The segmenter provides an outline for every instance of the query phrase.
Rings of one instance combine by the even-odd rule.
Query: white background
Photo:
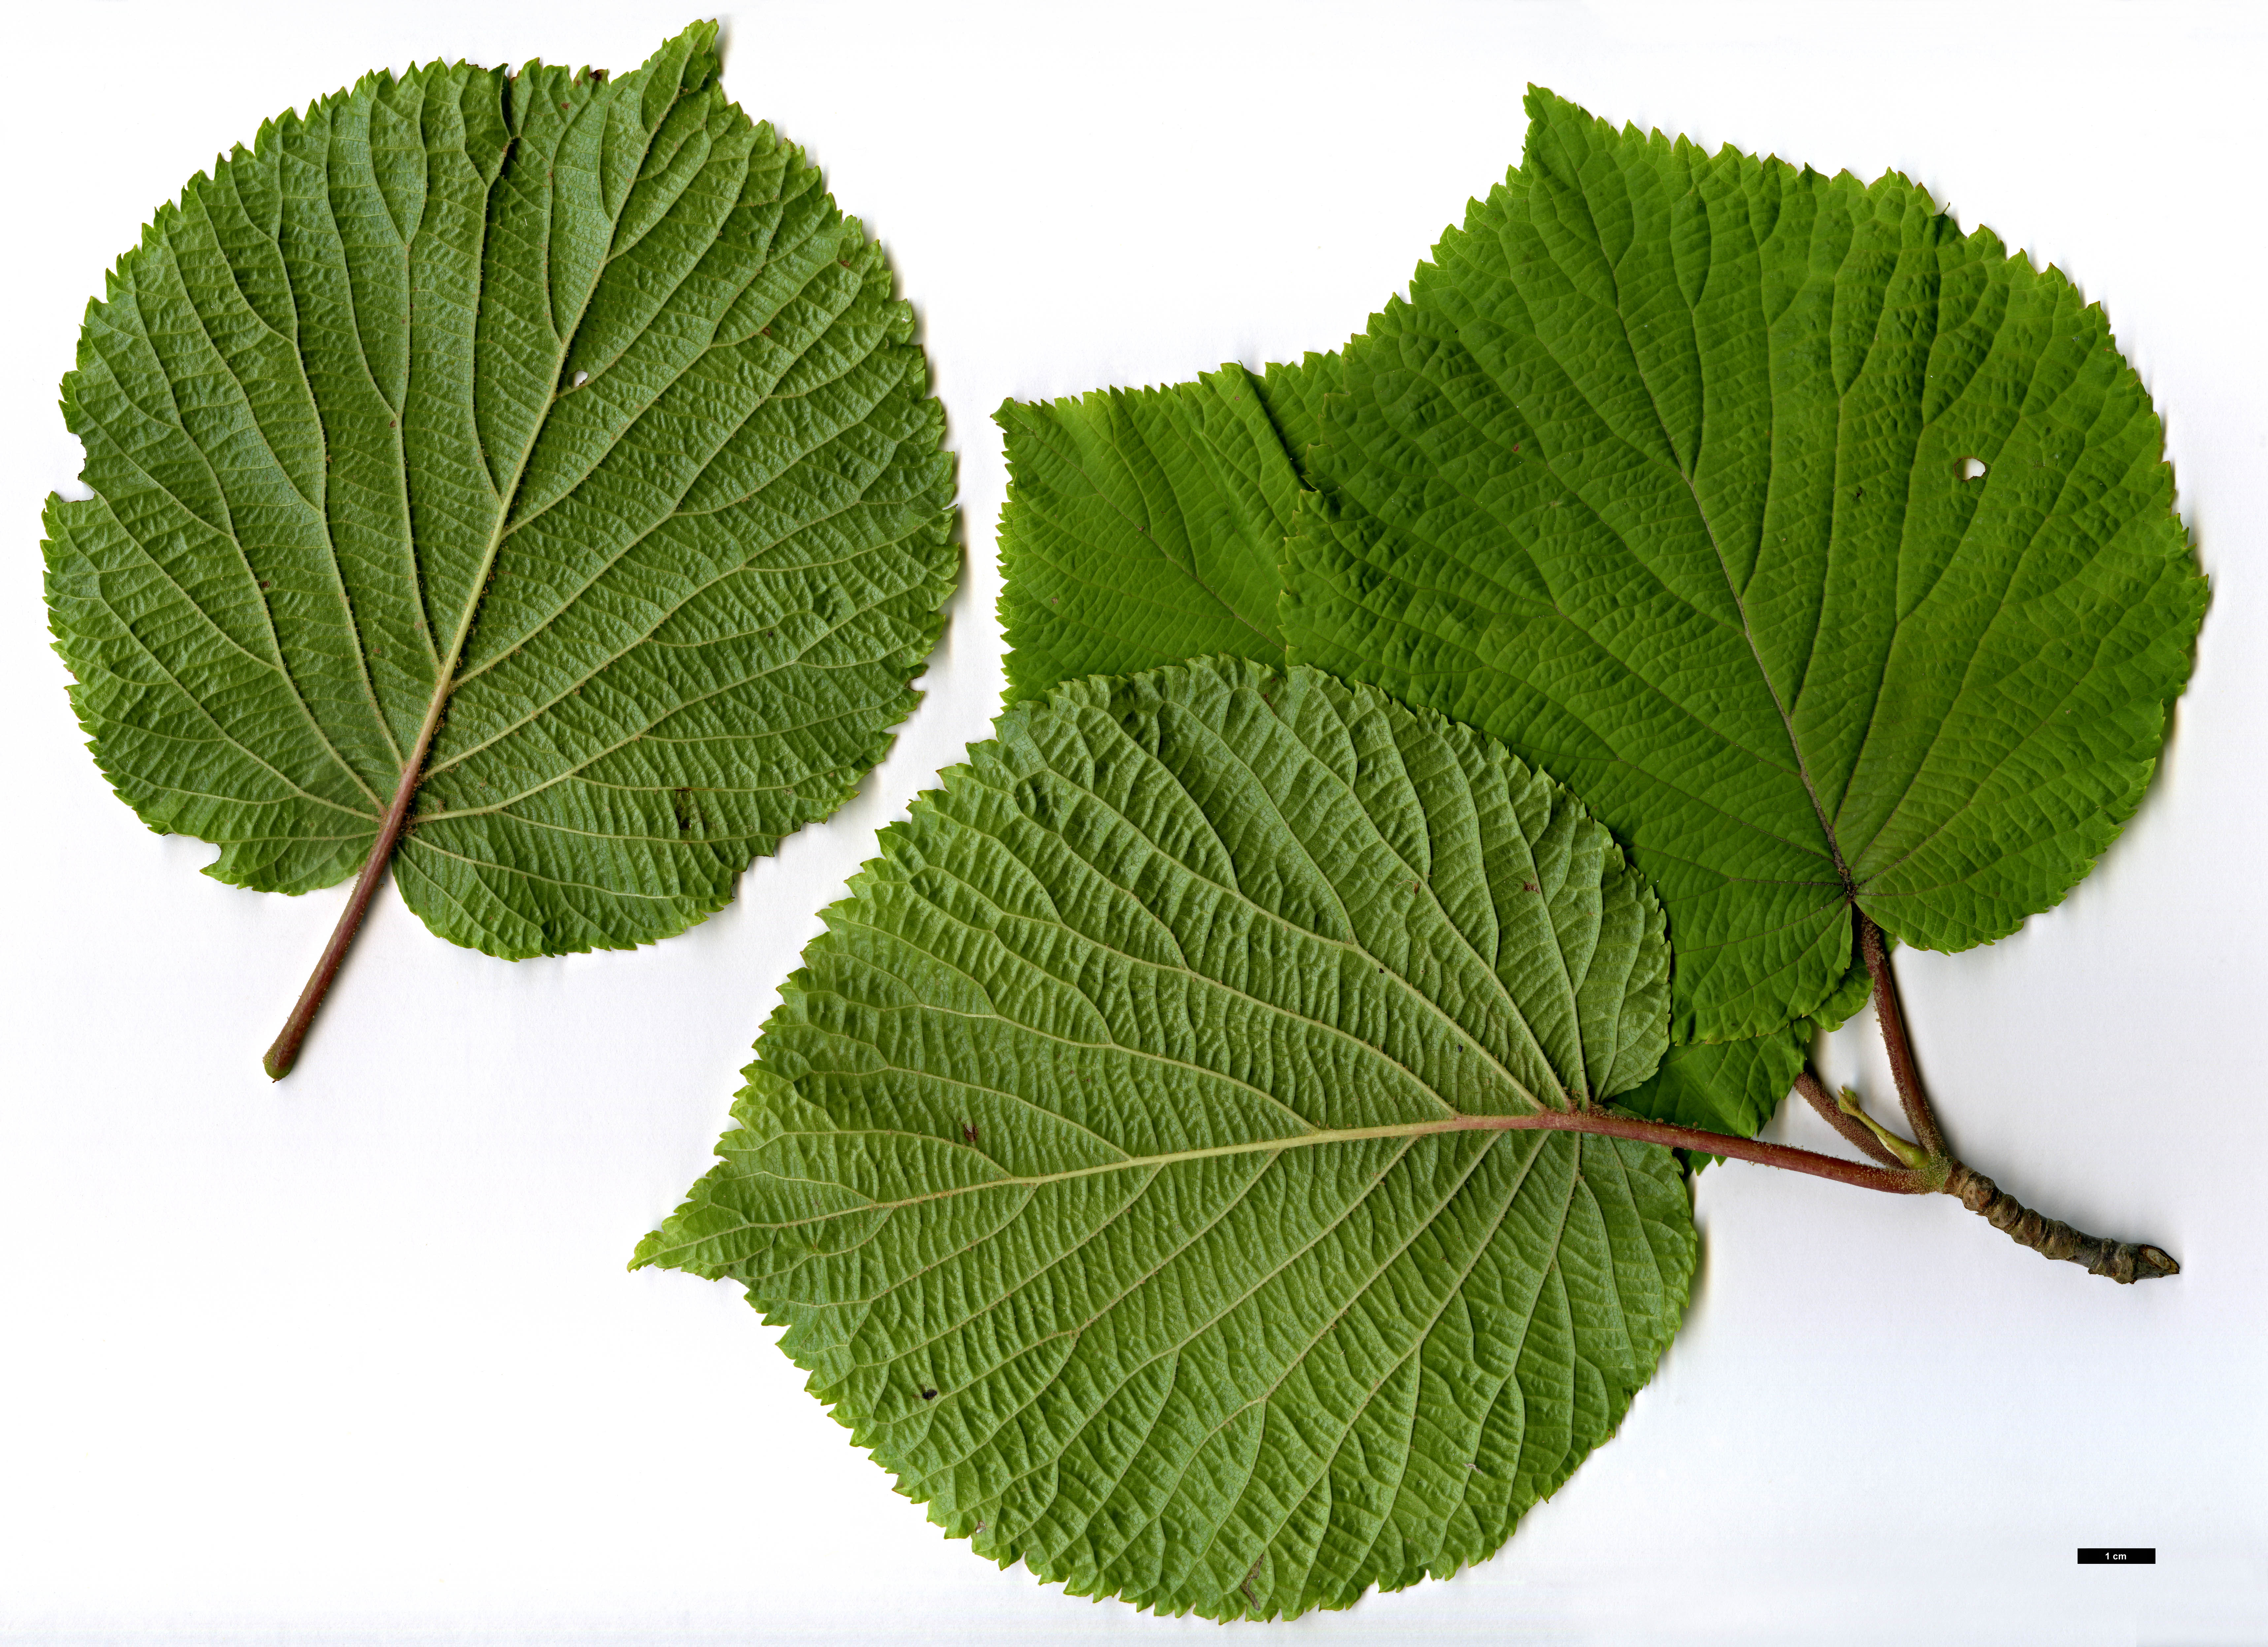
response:
[[[80,463],[55,406],[85,303],[158,203],[264,118],[382,67],[439,56],[631,67],[690,17],[688,2],[20,5],[4,28],[7,253],[0,258],[0,850],[9,941],[0,962],[0,1636],[29,1641],[1211,1641],[1215,1627],[1071,1599],[946,1542],[823,1414],[734,1288],[623,1265],[701,1170],[777,986],[881,826],[988,724],[1000,689],[993,535],[1005,482],[995,405],[1336,347],[1519,154],[1531,79],[1609,116],[1871,176],[1896,166],[2102,300],[2166,417],[2180,499],[2216,592],[2169,761],[2132,827],[2066,905],[1990,950],[1902,959],[1911,1018],[1956,1149],[2050,1215],[2176,1252],[2182,1277],[2126,1290],[2022,1252],[1946,1198],[1907,1202],[1738,1165],[1704,1176],[1705,1271],[1689,1322],[1623,1428],[1493,1560],[1456,1578],[1265,1631],[1288,1641],[2203,1643],[2268,1642],[2268,1248],[2262,1195],[2263,724],[2268,724],[2268,241],[2262,217],[2268,33],[2241,5],[1706,6],[747,6],[728,14],[727,89],[814,153],[840,201],[883,239],[919,316],[959,456],[968,571],[921,708],[855,802],[748,873],[731,909],[652,951],[507,964],[446,945],[384,893],[295,1076],[271,1087],[257,1065],[346,895],[261,896],[200,877],[212,849],[144,832],[85,755],[43,628],[37,509]],[[1888,1090],[1860,1022],[1825,1051],[1827,1071]],[[2155,1568],[2076,1568],[2076,1546],[2154,1544]],[[1773,1135],[1832,1143],[1808,1116]]]

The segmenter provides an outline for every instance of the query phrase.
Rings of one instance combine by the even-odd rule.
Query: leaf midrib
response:
[[[1474,1131],[1577,1131],[1565,1125],[1566,1113],[1547,1111],[1528,1115],[1465,1115],[1359,1129],[1331,1129],[1142,1156],[1042,1174],[1009,1174],[884,1202],[860,1198],[863,1204],[804,1218],[761,1223],[750,1221],[702,1233],[703,1243],[748,1229],[783,1230],[799,1228],[873,1211],[891,1211],[995,1188],[1038,1187],[1116,1172],[1163,1168],[1188,1162],[1264,1152]],[[784,1130],[770,1135],[759,1149],[791,1138],[898,1136],[981,1156],[988,1164],[998,1165],[972,1147],[935,1136],[877,1127],[822,1131]],[[755,1168],[749,1173],[783,1183],[841,1193],[845,1185]]]
[[[618,211],[610,220],[608,244],[571,322],[561,329],[552,371],[550,397],[531,428],[505,485],[492,488],[497,507],[489,540],[472,579],[454,636],[436,675],[436,685],[387,818],[399,827],[406,824],[409,805],[423,779],[425,764],[445,712],[457,686],[456,673],[474,629],[529,461],[560,402],[557,384],[579,329],[601,284],[622,220]],[[521,144],[521,133],[512,133],[490,188],[490,210],[483,213],[476,280],[471,308],[476,320],[484,295],[489,239],[493,222],[493,192],[502,186]],[[593,97],[578,108],[562,135],[562,140],[595,108],[611,108],[615,99]],[[637,175],[642,175],[655,139],[670,117],[666,110],[649,131],[637,162]],[[415,354],[405,370],[403,393],[405,405],[413,392]],[[546,309],[551,290],[551,267],[547,256],[545,267]],[[690,93],[681,85],[670,109]],[[385,850],[390,844],[382,832],[375,850]],[[551,184],[552,209],[556,210],[556,187]]]
[[[1617,270],[1607,265],[1615,300],[1611,305],[1633,376],[1644,390],[1672,473],[1675,474],[1691,503],[1739,618],[1739,629],[1763,685],[1782,724],[1795,773],[1812,808],[1837,876],[1844,903],[1855,903],[1856,887],[1834,828],[1823,807],[1786,702],[1761,655],[1742,590],[1735,582],[1717,528],[1692,477],[1677,460],[1675,441],[1669,430],[1653,383],[1639,358]],[[1613,423],[1539,334],[1535,339],[1603,426],[1611,429]],[[1588,192],[1578,187],[1568,191],[1580,202],[1594,245],[1603,250],[1607,241],[1594,217]],[[1703,395],[1694,446],[1697,464],[1707,444],[1708,398]],[[1837,431],[1839,448],[1843,415],[1843,395],[1837,398]],[[1686,307],[1689,327],[1693,319],[1690,302]],[[1760,283],[1756,292],[1760,303],[1764,296]],[[1712,235],[1711,267],[1715,268]]]

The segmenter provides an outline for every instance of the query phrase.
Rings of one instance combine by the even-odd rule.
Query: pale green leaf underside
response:
[[[90,310],[64,410],[86,447],[90,502],[49,502],[49,607],[79,717],[106,776],[151,826],[220,843],[213,874],[239,886],[294,893],[338,881],[361,864],[430,715],[442,716],[394,871],[404,897],[437,933],[503,956],[627,945],[671,935],[723,905],[748,861],[846,798],[907,711],[955,570],[941,416],[879,249],[839,213],[800,156],[725,99],[707,23],[617,80],[531,63],[519,73],[438,64],[380,76],[270,123],[162,210]]]
[[[819,1396],[947,1531],[1073,1590],[1215,1617],[1291,1615],[1482,1558],[1616,1426],[1680,1320],[1697,1246],[1681,1180],[1667,1151],[1579,1134],[1474,1129],[1469,1120],[1603,1100],[1650,1073],[1664,1044],[1667,957],[1658,906],[1606,835],[1563,790],[1472,732],[1314,673],[1225,659],[1070,685],[1012,710],[883,842],[768,1022],[716,1167],[637,1259],[744,1282]]]

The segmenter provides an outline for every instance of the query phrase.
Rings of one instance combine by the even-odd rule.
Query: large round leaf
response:
[[[1561,776],[1616,830],[1662,893],[1676,946],[1679,1040],[1754,1036],[1822,1011],[1852,966],[1852,904],[1905,942],[1950,950],[2006,935],[2082,878],[2139,803],[2186,673],[2205,592],[2172,502],[2160,423],[2097,306],[1982,230],[1963,235],[1920,189],[1894,173],[1873,183],[1611,127],[1536,91],[1526,158],[1338,359],[1269,377],[1279,417],[1307,424],[1306,465],[1321,487],[1290,546],[1281,625],[1292,658],[1373,682],[1491,732]]]
[[[89,312],[64,413],[85,446],[92,500],[49,504],[48,599],[77,711],[106,776],[151,827],[220,843],[213,875],[244,886],[295,893],[339,881],[364,860],[401,785],[418,786],[395,870],[405,899],[437,933],[503,956],[627,945],[673,934],[723,905],[740,869],[847,797],[914,701],[907,680],[933,643],[955,566],[941,416],[882,258],[797,154],[724,97],[711,24],[697,25],[620,79],[532,63],[518,74],[454,64],[379,76],[270,123],[162,210]]]
[[[1077,1591],[1219,1617],[1297,1614],[1482,1558],[1616,1426],[1680,1320],[1696,1251],[1683,1183],[1664,1149],[1507,1122],[1600,1103],[1649,1074],[1665,1045],[1668,960],[1659,907],[1606,834],[1565,791],[1478,734],[1315,673],[1226,659],[1071,684],[1016,709],[893,830],[787,986],[711,1173],[637,1258],[745,1283],[820,1397],[947,1531]]]

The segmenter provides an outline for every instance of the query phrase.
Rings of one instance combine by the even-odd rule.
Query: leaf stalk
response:
[[[337,976],[406,825],[434,730],[439,722],[438,714],[431,717],[403,775],[344,910],[280,1033],[263,1056],[262,1066],[272,1080],[281,1081],[292,1069],[313,1020]]]
[[[1862,955],[1871,980],[1877,1018],[1902,1106],[1916,1143],[1930,1158],[1950,1158],[1946,1142],[1923,1088],[1907,1030],[1883,932],[1865,912],[1852,905]]]
[[[1872,982],[1876,1015],[1904,1110],[1917,1140],[1911,1143],[1872,1119],[1849,1087],[1835,1099],[1809,1067],[1797,1076],[1796,1090],[1827,1122],[1860,1151],[1886,1165],[1874,1170],[1887,1180],[1901,1176],[1889,1166],[1902,1162],[1913,1188],[1951,1195],[2016,1242],[2049,1258],[2079,1263],[2090,1272],[2124,1283],[2179,1274],[2180,1265],[2169,1254],[2154,1245],[2115,1242],[2090,1235],[2026,1208],[1986,1177],[1955,1158],[1948,1148],[1922,1084],[1910,1040],[1884,935],[1866,913],[1854,908],[1859,946]],[[1766,1165],[1788,1164],[1749,1155]],[[1865,1182],[1865,1187],[1888,1187],[1888,1183]],[[1712,1143],[1716,1154],[1734,1153]]]
[[[1873,1166],[1808,1150],[1726,1135],[1597,1109],[1567,1112],[1553,1111],[1522,1116],[1475,1116],[1465,1119],[1470,1129],[1556,1130],[1595,1134],[1705,1152],[1832,1180],[1856,1187],[1895,1194],[1926,1194],[1942,1187],[1933,1167]]]

